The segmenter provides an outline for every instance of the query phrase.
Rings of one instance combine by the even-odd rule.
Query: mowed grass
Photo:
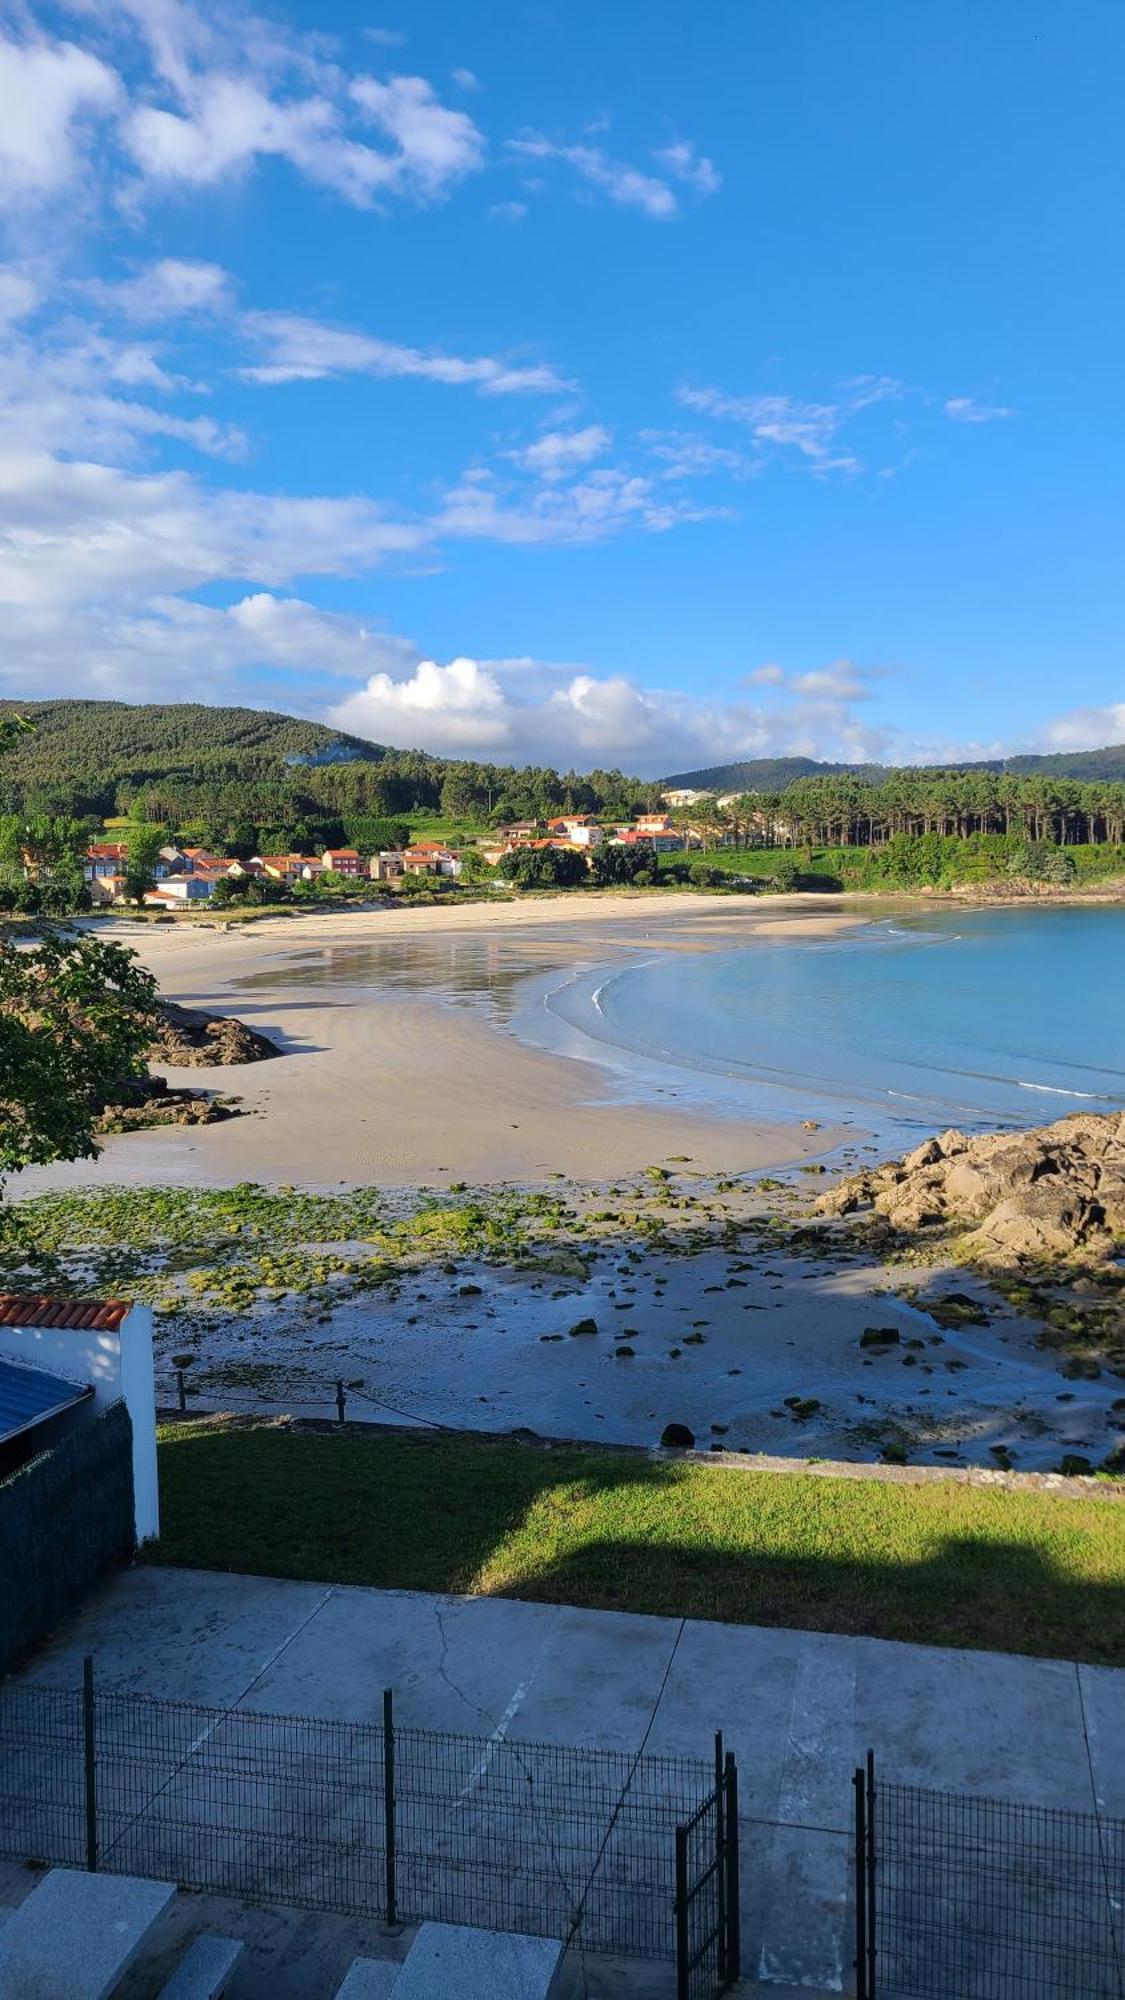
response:
[[[443,1438],[299,1431],[262,1421],[214,1419],[167,1426],[159,1439],[163,1535],[151,1558],[162,1562],[350,1584],[504,1596],[627,1611],[786,1626],[1118,1664],[1125,1662],[1125,1503],[955,1484],[910,1485],[649,1461],[640,1455]]]

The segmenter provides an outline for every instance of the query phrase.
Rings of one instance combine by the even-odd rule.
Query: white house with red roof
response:
[[[63,1299],[40,1294],[0,1293],[0,1447],[6,1456],[32,1457],[79,1423],[86,1422],[113,1403],[124,1401],[131,1419],[135,1530],[138,1543],[158,1537],[159,1527],[152,1319],[150,1308],[128,1300]]]

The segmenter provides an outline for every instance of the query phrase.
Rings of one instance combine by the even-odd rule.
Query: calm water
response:
[[[765,1109],[849,1109],[880,1127],[920,1124],[1036,1124],[1082,1108],[1104,1111],[1125,1106],[1125,909],[1064,907],[953,912],[874,923],[841,937],[750,941],[742,948],[662,955],[580,977],[537,998],[569,1053],[601,1053],[624,1078],[631,1064],[639,1080],[693,1072],[713,1100],[720,1077],[733,1089],[730,1109],[745,1110],[747,1082],[757,1085]],[[536,1039],[551,1039],[528,1018],[526,1026]]]

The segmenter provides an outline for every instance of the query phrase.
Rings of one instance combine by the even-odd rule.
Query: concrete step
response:
[[[334,2000],[385,2000],[393,1992],[397,1994],[399,1978],[403,1970],[402,1963],[361,1958],[354,1961],[336,1995]]]
[[[159,2000],[218,2000],[225,1992],[237,1964],[243,1953],[241,1941],[203,1933],[195,1939],[179,1962],[169,1981],[162,1987]]]
[[[435,1923],[424,1923],[417,1934],[394,1989],[395,2000],[448,2000],[452,1994],[459,2000],[545,2000],[564,1951],[560,1941]]]
[[[175,1885],[132,1877],[105,1875],[58,1868],[51,1870],[26,1897],[0,1931],[0,2000],[27,2000],[27,1996],[49,1994],[52,2000],[107,2000],[176,1894]]]

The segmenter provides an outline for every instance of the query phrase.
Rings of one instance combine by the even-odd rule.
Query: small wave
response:
[[[1016,1078],[1015,1082],[1020,1089],[1046,1094],[1051,1094],[1088,1101],[1110,1101],[1106,1093],[1077,1091],[1057,1086],[1053,1086]]]

